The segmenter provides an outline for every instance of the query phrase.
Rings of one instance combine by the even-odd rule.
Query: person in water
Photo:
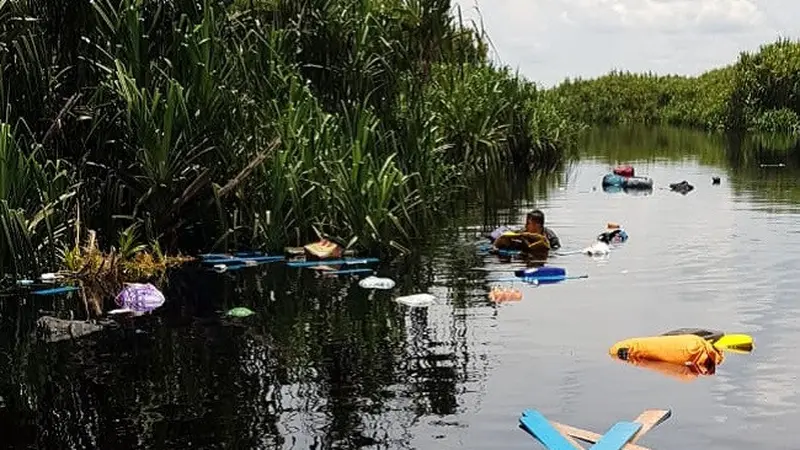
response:
[[[526,217],[526,224],[523,232],[534,233],[544,235],[548,240],[550,245],[550,249],[555,250],[559,249],[561,246],[558,236],[549,228],[545,226],[545,215],[541,210],[537,209],[528,213]]]

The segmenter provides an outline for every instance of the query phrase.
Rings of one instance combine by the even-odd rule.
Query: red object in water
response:
[[[621,166],[617,166],[613,171],[614,174],[624,177],[633,177],[634,175],[634,169],[632,166],[628,165],[625,165]]]

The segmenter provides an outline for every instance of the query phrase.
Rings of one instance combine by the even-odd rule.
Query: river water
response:
[[[800,324],[795,296],[800,290],[800,230],[797,226],[800,207],[797,154],[769,141],[730,142],[693,132],[642,128],[588,133],[581,157],[557,176],[504,190],[490,189],[492,201],[470,205],[448,230],[410,260],[378,267],[399,284],[391,292],[361,290],[355,278],[324,278],[309,269],[288,269],[279,264],[221,274],[187,271],[174,275],[165,291],[168,301],[162,311],[127,331],[56,344],[37,344],[28,335],[39,310],[71,299],[3,299],[0,351],[0,432],[6,448],[73,448],[482,449],[522,449],[543,448],[516,425],[521,411],[531,407],[560,422],[602,433],[618,420],[632,419],[646,408],[671,409],[673,416],[638,442],[654,449],[795,449],[789,427],[800,419],[797,377],[800,372]],[[537,287],[521,285],[523,300],[500,305],[487,300],[492,278],[508,276],[509,265],[477,250],[478,235],[499,224],[523,222],[525,212],[535,207],[545,211],[548,225],[558,233],[565,250],[585,248],[610,220],[624,225],[631,239],[602,260],[581,255],[553,256],[550,263],[587,278]],[[697,327],[752,334],[756,347],[752,354],[728,354],[715,375],[682,380],[611,359],[607,349],[620,339],[657,334],[680,327]],[[599,180],[616,163],[631,163],[638,174],[652,177],[657,185],[650,195],[603,192]],[[441,304],[412,309],[392,301],[399,295],[430,291]],[[219,312],[235,306],[250,306],[258,315],[240,320],[219,319]],[[685,197],[663,188],[684,179],[696,187]],[[786,163],[785,168],[759,167],[759,163]],[[721,185],[712,185],[711,176],[720,176]]]

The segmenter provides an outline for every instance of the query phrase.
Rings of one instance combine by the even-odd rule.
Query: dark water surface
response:
[[[0,339],[0,441],[8,448],[78,448],[483,449],[533,449],[542,447],[516,426],[521,410],[534,407],[554,420],[601,432],[619,420],[635,418],[644,408],[671,408],[674,416],[639,442],[654,449],[783,449],[799,447],[790,427],[800,421],[797,377],[800,372],[800,303],[796,302],[800,286],[800,194],[797,165],[786,150],[757,140],[741,145],[687,132],[637,129],[589,134],[582,159],[554,180],[543,181],[520,191],[528,200],[512,202],[507,191],[492,203],[505,203],[500,211],[471,208],[456,230],[439,238],[440,244],[401,264],[379,268],[399,283],[392,292],[361,290],[355,278],[321,278],[312,270],[287,269],[280,264],[222,274],[188,272],[175,275],[166,291],[168,304],[135,330],[45,346],[27,338],[39,309],[52,309],[73,299],[2,299]],[[588,246],[609,220],[622,223],[632,238],[604,260],[580,255],[553,257],[551,263],[590,278],[539,287],[523,287],[523,301],[497,306],[486,299],[493,278],[509,268],[470,244],[480,232],[507,221],[521,223],[531,207],[541,207],[567,250]],[[728,354],[716,374],[686,382],[610,359],[607,348],[626,337],[658,334],[678,327],[701,327],[753,334],[757,349],[750,355]],[[657,187],[649,196],[606,193],[600,189],[600,179],[616,161],[633,163],[638,174],[653,177]],[[441,299],[437,306],[411,309],[393,302],[395,296],[428,291]],[[218,312],[236,306],[250,306],[258,316],[230,321],[218,319]],[[697,188],[685,197],[661,188],[686,179]],[[782,168],[759,168],[759,162],[788,164]],[[711,176],[721,176],[721,185],[711,186]]]

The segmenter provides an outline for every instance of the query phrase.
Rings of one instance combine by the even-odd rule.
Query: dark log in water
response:
[[[115,325],[113,321],[91,322],[75,320],[62,319],[50,316],[43,316],[37,320],[36,334],[37,338],[45,342],[55,342],[78,338],[104,330],[111,326]]]

